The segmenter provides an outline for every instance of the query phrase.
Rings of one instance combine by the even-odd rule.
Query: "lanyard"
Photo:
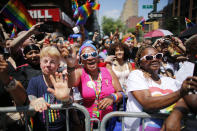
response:
[[[98,110],[98,104],[101,91],[102,85],[101,87],[102,83],[102,77],[100,72],[97,81],[96,79],[96,83],[95,85],[95,80],[94,82],[89,74],[89,77],[90,81],[94,83],[93,85],[92,83],[92,86],[94,90],[96,98],[94,102],[95,106],[94,105],[93,110],[92,117],[94,118],[98,117],[97,118],[101,115],[100,114]]]

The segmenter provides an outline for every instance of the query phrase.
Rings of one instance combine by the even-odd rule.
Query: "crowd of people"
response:
[[[32,105],[35,111],[28,114],[33,122],[33,127],[29,130],[40,131],[46,130],[46,121],[49,122],[49,130],[54,131],[59,131],[66,130],[66,116],[64,110],[55,110],[49,109],[49,112],[44,112],[53,104],[69,104],[76,102],[83,105],[88,111],[91,118],[96,118],[102,121],[103,117],[108,113],[117,110],[121,111],[124,104],[123,100],[127,100],[126,107],[126,112],[166,113],[170,115],[165,120],[159,119],[145,119],[145,130],[150,131],[165,130],[169,131],[188,130],[194,130],[197,128],[181,124],[182,118],[191,112],[196,117],[197,106],[196,102],[197,98],[196,92],[197,88],[197,67],[196,63],[197,57],[197,35],[193,35],[184,42],[177,37],[171,36],[166,36],[159,38],[154,42],[147,40],[140,42],[137,41],[135,34],[129,33],[125,34],[122,39],[119,39],[118,32],[110,36],[105,36],[100,40],[96,39],[98,33],[96,32],[92,39],[85,39],[83,26],[80,30],[81,35],[75,40],[70,41],[59,32],[47,33],[39,32],[40,25],[44,23],[39,23],[34,25],[27,31],[21,31],[14,38],[10,38],[8,33],[4,29],[2,25],[0,25],[2,37],[0,44],[0,107]],[[138,118],[125,117],[125,123],[123,123],[126,131],[136,131],[142,129],[142,120]],[[6,130],[25,130],[24,123],[20,121],[22,116],[20,113],[17,120],[7,123]],[[79,124],[83,115],[78,112],[74,112],[78,119],[69,118],[72,122],[71,129],[84,130],[84,126]],[[97,123],[93,121],[91,124],[91,129],[98,128]],[[42,34],[43,38],[38,41],[37,34]],[[11,118],[10,113],[5,113],[6,117]],[[4,126],[0,124],[0,131]],[[114,105],[118,107],[115,110]],[[45,118],[47,113],[48,118]],[[78,129],[74,126],[79,126]]]

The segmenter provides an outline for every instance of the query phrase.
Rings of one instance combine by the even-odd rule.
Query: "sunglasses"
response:
[[[108,44],[111,44],[111,41],[107,41],[104,43]]]
[[[81,57],[83,60],[86,60],[91,56],[95,58],[99,55],[98,54],[95,50],[95,52],[87,53],[82,54]]]
[[[143,56],[140,60],[144,60],[142,59],[147,60],[151,60],[156,59],[161,60],[163,56],[163,53],[158,53],[155,55],[147,55]]]

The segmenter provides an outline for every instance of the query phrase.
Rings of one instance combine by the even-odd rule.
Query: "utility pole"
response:
[[[153,0],[153,11],[151,12],[157,12],[157,3],[161,2],[159,1],[161,0]]]

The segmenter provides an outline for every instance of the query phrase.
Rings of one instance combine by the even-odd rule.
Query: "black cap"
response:
[[[39,50],[40,51],[39,47],[34,44],[29,45],[25,46],[24,50],[23,51],[23,52],[25,55],[32,50]]]

